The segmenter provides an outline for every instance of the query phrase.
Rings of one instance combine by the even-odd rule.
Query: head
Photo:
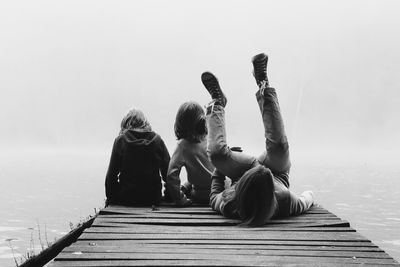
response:
[[[236,191],[235,200],[237,208],[237,212],[243,221],[242,225],[251,226],[259,226],[272,217],[275,209],[276,201],[274,193],[274,186],[272,173],[269,169],[261,165],[259,165],[245,172],[236,185]]]
[[[192,142],[199,142],[207,135],[207,131],[205,115],[203,108],[196,102],[190,101],[182,104],[179,108],[177,113],[174,127],[176,136],[178,140],[182,139],[186,139]]]
[[[120,134],[128,130],[146,131],[150,131],[152,130],[150,124],[147,119],[144,115],[142,111],[134,109],[131,109],[123,119],[122,119],[121,123],[121,127]]]

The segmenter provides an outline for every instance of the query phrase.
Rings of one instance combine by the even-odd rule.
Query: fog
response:
[[[400,83],[397,72],[400,68],[400,22],[398,1],[171,1],[3,1],[0,7],[0,149],[17,151],[28,148],[44,148],[97,149],[108,153],[117,134],[121,119],[131,107],[139,108],[146,114],[154,130],[162,136],[171,151],[175,144],[173,125],[178,105],[190,99],[205,105],[210,99],[200,80],[201,72],[208,70],[216,74],[228,98],[227,113],[228,142],[257,152],[263,149],[263,128],[254,95],[256,88],[252,73],[251,56],[264,51],[270,57],[268,69],[270,82],[277,90],[292,151],[326,151],[332,149],[338,152],[371,154],[397,152],[399,147]]]

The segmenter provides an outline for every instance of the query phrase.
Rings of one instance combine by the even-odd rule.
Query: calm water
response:
[[[60,151],[33,151],[16,154],[0,155],[0,266],[15,266],[14,257],[21,258],[30,250],[40,251],[41,247],[70,231],[70,223],[75,224],[93,214],[95,208],[102,208],[104,201],[104,178],[108,163],[109,155],[105,153]],[[400,194],[400,169],[396,163],[380,163],[370,160],[363,160],[358,157],[350,157],[345,160],[331,160],[321,155],[318,160],[294,156],[291,177],[292,190],[298,193],[309,188],[314,191],[318,203],[344,219],[348,220],[355,229],[381,247],[395,259],[400,260]]]

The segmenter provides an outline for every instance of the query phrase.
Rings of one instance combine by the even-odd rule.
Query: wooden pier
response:
[[[162,206],[157,209],[114,206],[109,206],[101,211],[90,227],[86,229],[76,242],[63,250],[49,265],[53,267],[66,266],[141,266],[146,265],[157,266],[303,266],[384,265],[400,266],[395,260],[369,240],[359,234],[345,221],[321,207],[313,207],[308,213],[298,216],[275,220],[263,227],[253,228],[246,228],[238,226],[239,221],[225,218],[213,211],[208,207],[195,207],[179,208],[168,206]]]

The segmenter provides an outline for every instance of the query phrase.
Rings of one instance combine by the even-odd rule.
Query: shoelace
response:
[[[204,106],[204,108],[205,108],[207,112],[206,114],[208,115],[210,113],[208,112],[209,110],[211,114],[214,110],[214,107],[217,100],[215,99],[211,101],[211,102]]]
[[[264,92],[267,86],[267,81],[265,80],[261,81],[260,80],[259,86],[261,95],[264,95]]]

